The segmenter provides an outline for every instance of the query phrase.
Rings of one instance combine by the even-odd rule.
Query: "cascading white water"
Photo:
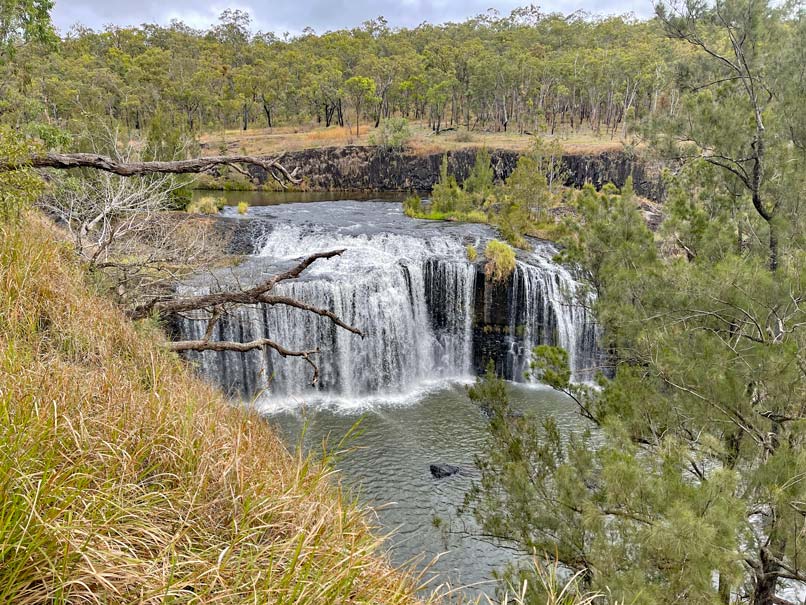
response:
[[[328,319],[283,305],[239,307],[218,323],[213,338],[243,341],[267,337],[292,350],[319,349],[320,380],[314,391],[310,385],[311,367],[298,358],[283,359],[274,351],[190,353],[190,358],[199,361],[202,372],[228,389],[250,395],[264,390],[273,395],[311,399],[320,394],[347,400],[410,391],[425,383],[467,378],[486,364],[485,355],[495,359],[505,377],[523,381],[532,348],[542,342],[567,348],[573,368],[580,377],[595,357],[595,327],[586,310],[571,299],[578,286],[568,271],[551,260],[553,249],[544,245],[519,260],[509,287],[491,284],[484,277],[482,264],[468,262],[466,248],[468,238],[483,247],[486,231],[458,232],[454,230],[382,229],[370,231],[354,223],[334,225],[308,221],[277,224],[266,236],[254,261],[268,275],[295,259],[317,252],[345,248],[343,256],[313,264],[299,280],[279,284],[275,291],[329,310],[367,335],[363,338],[334,326]],[[203,335],[207,322],[192,318],[176,320],[180,338],[197,339]],[[505,307],[503,320],[489,317],[496,305]]]
[[[537,248],[528,263],[518,263],[513,280],[510,315],[512,326],[523,326],[520,337],[517,341],[521,354],[514,359],[513,377],[520,377],[529,369],[530,353],[534,347],[540,344],[552,344],[563,348],[569,353],[569,364],[576,380],[588,380],[592,378],[598,363],[598,355],[596,325],[589,310],[590,300],[568,270],[551,259],[555,251],[551,246],[545,245]]]

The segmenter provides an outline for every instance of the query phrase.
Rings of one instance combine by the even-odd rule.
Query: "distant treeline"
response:
[[[613,134],[645,116],[674,114],[682,97],[675,77],[678,65],[690,59],[690,49],[664,37],[656,20],[642,21],[627,17],[594,18],[586,15],[543,14],[533,8],[517,10],[505,18],[487,14],[459,23],[423,24],[413,29],[392,29],[382,17],[354,29],[318,34],[309,29],[299,36],[280,38],[273,34],[253,34],[248,13],[226,10],[215,27],[203,32],[176,21],[165,27],[150,24],[132,28],[108,27],[101,32],[75,26],[56,46],[28,44],[5,66],[0,101],[0,120],[11,124],[46,123],[75,133],[88,116],[104,116],[130,130],[146,130],[156,123],[191,132],[227,128],[269,127],[305,123],[350,126],[358,115],[377,124],[392,115],[425,121],[435,130],[451,127],[491,131],[533,132],[584,129]]]

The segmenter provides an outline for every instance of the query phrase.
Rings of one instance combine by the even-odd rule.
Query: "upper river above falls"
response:
[[[570,400],[526,377],[531,349],[540,343],[566,347],[576,378],[587,379],[597,364],[596,327],[585,305],[579,303],[580,286],[568,269],[554,262],[555,247],[535,239],[532,251],[519,251],[516,269],[507,281],[498,284],[485,276],[483,260],[469,261],[468,245],[482,252],[496,233],[488,225],[416,220],[404,216],[400,202],[372,200],[279,197],[269,193],[249,193],[250,208],[245,218],[226,205],[223,216],[253,221],[253,253],[240,266],[190,280],[181,287],[195,293],[210,291],[224,283],[254,284],[315,252],[345,248],[341,257],[315,262],[300,279],[280,284],[275,291],[329,310],[367,334],[364,338],[334,327],[328,319],[286,307],[253,306],[240,308],[219,323],[214,338],[245,341],[267,336],[291,349],[319,348],[320,382],[310,387],[311,367],[298,359],[282,359],[272,351],[189,353],[204,377],[260,409],[294,447],[304,434],[303,447],[317,450],[325,439],[333,446],[360,420],[360,430],[338,462],[345,483],[353,488],[362,501],[375,507],[381,532],[394,532],[388,543],[393,563],[404,564],[413,559],[454,586],[471,585],[463,594],[493,593],[492,572],[521,556],[509,546],[482,539],[472,516],[458,511],[475,476],[474,461],[486,438],[487,417],[467,398],[466,387],[490,360],[510,383],[514,408],[540,418],[553,416],[565,433],[586,428]],[[178,318],[174,330],[183,339],[201,338],[207,323],[200,317]],[[457,465],[468,472],[434,480],[428,466],[437,463]],[[246,198],[232,192],[225,199],[232,205]]]

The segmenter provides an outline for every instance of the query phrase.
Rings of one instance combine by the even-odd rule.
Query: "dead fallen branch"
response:
[[[243,353],[258,349],[269,348],[274,350],[284,358],[289,357],[301,357],[313,368],[313,374],[311,384],[316,385],[319,378],[319,367],[310,357],[317,354],[320,350],[298,351],[290,350],[269,339],[264,338],[244,343],[228,341],[211,341],[207,339],[202,340],[170,342],[165,345],[169,350],[177,352],[196,351],[231,351]]]
[[[302,351],[290,350],[268,338],[259,339],[248,342],[218,341],[211,339],[215,325],[227,312],[227,308],[236,305],[264,304],[289,306],[327,318],[337,326],[362,337],[364,332],[346,323],[331,311],[313,306],[288,296],[270,294],[271,290],[280,282],[296,278],[315,261],[334,257],[342,254],[344,249],[313,254],[307,257],[288,270],[273,276],[250,289],[217,292],[203,295],[154,300],[133,310],[129,315],[134,319],[142,319],[154,313],[161,315],[174,313],[178,314],[195,311],[206,311],[210,313],[206,330],[202,339],[166,343],[166,348],[175,352],[198,351],[230,351],[243,353],[258,349],[269,348],[274,350],[283,357],[301,357],[314,369],[312,384],[316,384],[319,377],[319,368],[311,357],[319,352],[318,349]]]
[[[172,313],[180,313],[202,309],[210,309],[224,305],[243,304],[258,304],[264,302],[268,304],[275,304],[271,299],[262,300],[263,295],[272,290],[277,283],[296,278],[308,267],[314,262],[320,259],[328,259],[342,254],[344,249],[312,254],[287,271],[276,275],[249,289],[217,292],[203,295],[152,300],[133,309],[129,314],[132,319],[142,319],[155,312],[159,314]],[[286,304],[293,299],[283,297],[282,301],[277,299],[276,304]],[[327,316],[325,312],[319,314]],[[305,310],[313,310],[312,307]]]
[[[153,174],[184,174],[203,173],[220,166],[252,165],[263,169],[276,181],[285,187],[287,183],[300,184],[302,180],[296,176],[296,171],[290,171],[281,164],[282,155],[277,157],[236,155],[232,156],[215,156],[173,161],[134,161],[122,162],[106,156],[90,153],[50,153],[30,157],[22,161],[5,161],[0,158],[0,173],[26,167],[60,169],[90,168],[104,171],[125,177],[145,176]]]

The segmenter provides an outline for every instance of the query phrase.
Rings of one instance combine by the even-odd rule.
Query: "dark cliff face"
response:
[[[304,150],[286,153],[282,159],[288,169],[298,169],[298,175],[304,178],[307,188],[311,190],[424,191],[430,191],[438,179],[443,153],[423,155],[386,150],[376,147],[347,146]],[[633,175],[634,187],[637,194],[655,200],[661,199],[663,191],[659,170],[622,152],[605,152],[598,154],[565,156],[564,160],[570,175],[568,185],[579,187],[589,182],[598,188],[609,181],[621,188],[628,176]],[[448,154],[449,170],[461,183],[469,173],[475,161],[476,149],[456,150]],[[518,152],[502,150],[492,150],[491,157],[496,178],[500,180],[509,176],[517,164]],[[265,182],[265,172],[255,167],[250,170],[261,182]]]
[[[472,327],[473,340],[472,355],[472,362],[475,373],[481,376],[486,370],[487,364],[492,360],[497,375],[509,380],[523,381],[523,371],[527,368],[531,352],[523,346],[521,330],[526,322],[523,311],[527,303],[523,300],[525,288],[518,288],[518,279],[523,277],[514,272],[503,282],[493,281],[486,276],[483,263],[478,263],[475,285],[474,312]],[[540,341],[552,345],[558,344],[553,329],[555,318],[538,312],[536,327],[540,335]]]

